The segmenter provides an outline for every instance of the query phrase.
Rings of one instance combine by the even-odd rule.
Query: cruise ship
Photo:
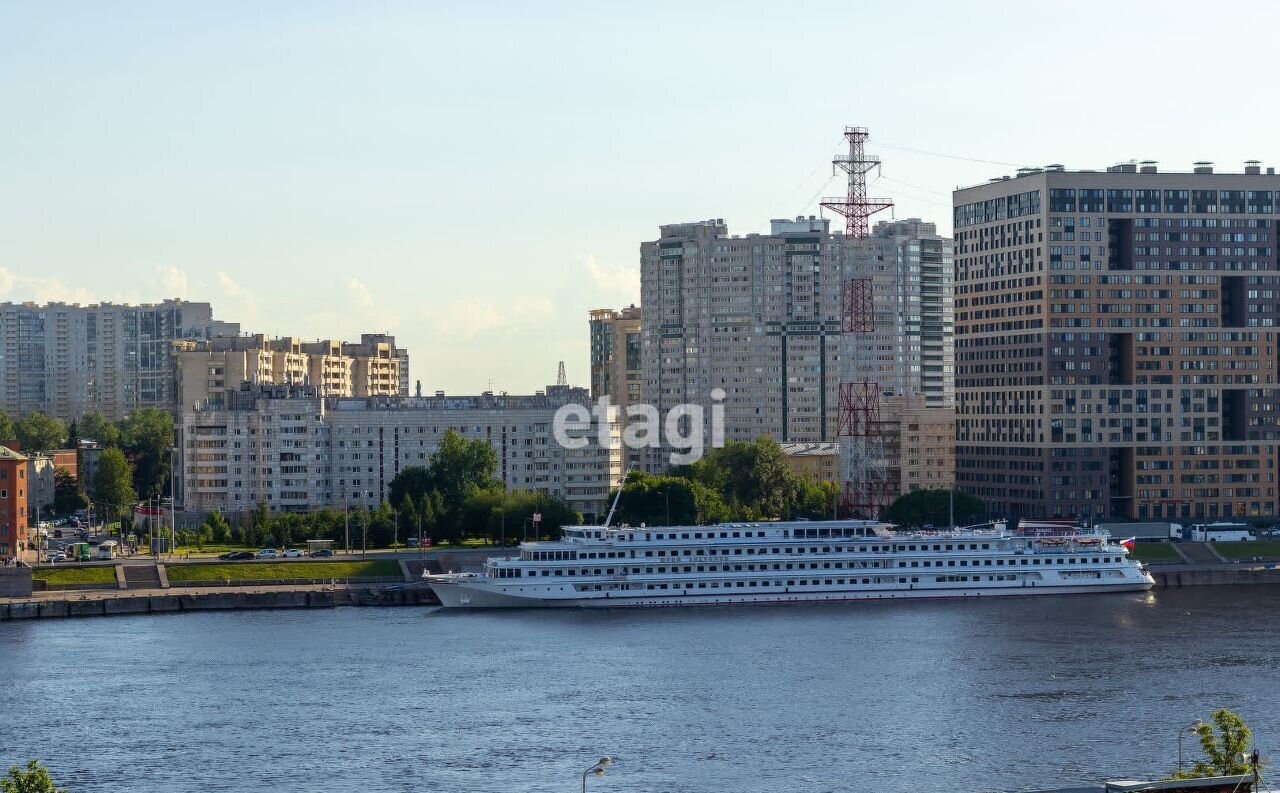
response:
[[[423,575],[445,607],[462,608],[695,606],[699,605],[1048,595],[1140,591],[1153,587],[1153,577],[1104,531],[1053,524],[1023,524],[1011,532],[1003,522],[950,530],[895,532],[891,524],[862,520],[731,523],[703,526],[579,526],[563,528],[560,541],[522,543],[518,556],[488,558],[481,571]]]

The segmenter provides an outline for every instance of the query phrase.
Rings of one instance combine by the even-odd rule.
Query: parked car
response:
[[[305,556],[304,552],[296,548],[291,548],[284,551],[281,555],[284,558],[301,558]]]
[[[309,555],[314,558],[327,558],[333,556],[333,551],[326,548],[322,548],[311,552]]]
[[[228,560],[233,561],[242,560],[246,560],[254,558],[254,554],[246,551],[232,551],[223,553],[217,557],[221,560]]]
[[[265,548],[256,553],[254,556],[259,559],[278,558],[279,556],[277,549],[271,548]]]

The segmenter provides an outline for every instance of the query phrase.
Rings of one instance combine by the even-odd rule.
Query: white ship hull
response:
[[[1019,597],[1133,592],[1147,591],[1155,585],[1149,574],[1141,578],[1113,583],[1021,585],[981,587],[878,589],[871,590],[835,589],[825,591],[736,593],[703,593],[695,591],[633,596],[608,593],[586,597],[570,592],[538,594],[503,591],[486,582],[462,583],[428,582],[445,608],[608,608],[697,606],[936,599],[961,598]]]
[[[521,544],[519,556],[489,557],[480,573],[426,574],[424,578],[446,608],[607,608],[1038,596],[1145,591],[1155,586],[1152,577],[1105,533],[1062,530],[1053,535],[1009,534],[1001,523],[987,528],[894,533],[872,520],[816,522],[802,521],[669,527],[564,527],[562,540]]]

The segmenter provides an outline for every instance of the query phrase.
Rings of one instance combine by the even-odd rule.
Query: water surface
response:
[[[589,781],[592,791],[875,791],[881,792],[1031,790],[1167,772],[1176,760],[1178,727],[1225,705],[1243,713],[1265,749],[1280,748],[1280,589],[1220,588],[1137,595],[624,611],[441,612],[424,608],[241,612],[0,623],[0,667],[7,690],[0,727],[0,758],[6,764],[42,757],[72,793],[202,791],[578,791],[581,771],[603,753],[620,758],[607,776]]]

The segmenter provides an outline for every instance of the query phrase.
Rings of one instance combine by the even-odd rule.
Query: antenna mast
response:
[[[858,243],[870,237],[869,217],[894,205],[890,199],[868,199],[866,174],[881,167],[879,158],[864,153],[869,130],[862,127],[845,127],[844,136],[848,144],[848,153],[835,156],[832,162],[834,171],[847,173],[847,189],[845,198],[823,198],[819,205],[846,218],[844,268],[846,277],[841,289],[841,331],[845,339],[845,372],[838,389],[837,435],[841,446],[841,462],[845,475],[843,506],[847,513],[857,513],[873,518],[886,505],[889,487],[880,416],[881,396],[875,356],[876,336],[874,263],[871,249]]]

